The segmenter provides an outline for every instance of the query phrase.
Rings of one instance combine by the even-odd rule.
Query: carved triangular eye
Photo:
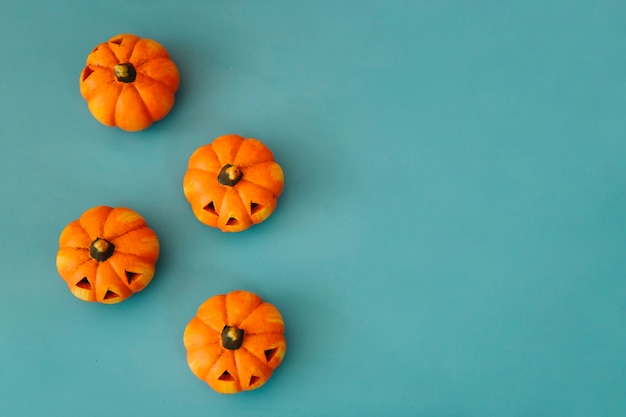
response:
[[[251,375],[250,380],[248,385],[251,386],[258,382],[261,378],[261,377],[253,375]]]
[[[278,350],[278,348],[272,348],[274,349],[269,349],[264,351],[265,357],[266,357],[266,361],[269,362],[273,359],[276,354]]]
[[[265,206],[258,203],[252,202],[250,204],[250,211],[252,215],[253,215],[264,209]]]
[[[88,66],[84,69],[82,78],[83,82],[85,80],[94,72],[92,68]]]
[[[108,291],[106,292],[103,299],[106,300],[108,300],[120,297],[120,295],[110,290],[106,290]]]
[[[133,272],[129,271],[125,271],[125,276],[126,274],[127,280],[129,285],[133,284],[141,275],[140,273]]]
[[[93,288],[87,277],[83,277],[76,285],[78,287],[83,289],[92,290]]]
[[[214,202],[212,201],[204,207],[202,208],[206,211],[217,216],[218,214],[215,208]]]
[[[234,381],[235,379],[227,370],[223,372],[218,379],[218,380],[225,381]]]

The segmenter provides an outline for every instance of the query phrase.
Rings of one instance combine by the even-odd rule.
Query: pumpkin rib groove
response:
[[[229,351],[225,350],[222,350],[213,363],[209,369],[205,378],[205,381],[211,373],[212,373],[213,369],[218,364],[220,359]]]
[[[88,102],[88,106],[93,113],[91,107],[94,100],[98,99],[101,101],[103,100],[101,96],[105,97],[111,94],[108,90],[116,90],[114,95],[119,95],[123,87],[119,85],[114,80],[105,84],[103,84],[101,88],[94,89],[92,95],[85,97]],[[102,111],[103,114],[94,115],[94,117],[102,123],[108,126],[114,123],[114,112],[117,99],[115,103],[107,103],[101,107],[107,109]],[[106,121],[102,120],[100,119],[105,119]]]
[[[102,90],[110,88],[116,82],[112,80],[110,82],[102,84],[99,85],[95,88],[89,91],[90,95],[90,99],[94,97],[98,94],[102,92]]]
[[[239,153],[241,152],[242,148],[245,148],[242,146],[246,141],[248,139],[244,139],[238,147],[233,158],[233,162],[238,160]],[[247,167],[247,165],[236,165],[240,167]]]
[[[152,115],[151,111],[150,110],[144,100],[143,96],[142,96],[140,91],[135,84],[136,83],[128,83],[127,86],[135,91],[137,95],[140,99],[139,101],[144,112],[148,115],[151,122],[151,124],[155,122],[156,121]],[[118,104],[119,102],[119,98],[121,98],[122,94],[118,97]],[[117,125],[117,120],[116,123]]]
[[[154,115],[150,107],[146,104],[146,100],[144,96],[143,94],[142,96],[142,89],[140,89],[137,85],[133,84],[133,86],[137,92],[137,93],[141,99],[141,101],[146,112],[149,115],[153,122],[161,118],[159,117]],[[159,84],[165,88],[169,91],[171,90],[168,88],[163,84],[155,80],[154,81],[158,84]],[[145,78],[152,78],[146,76],[142,72],[142,76],[147,77]]]
[[[140,38],[135,36],[119,35],[122,38],[119,43],[115,42],[112,37],[106,44],[110,48],[112,53],[116,56],[119,62],[129,62],[133,51],[134,51],[136,45]],[[120,48],[111,48],[109,43],[116,43]],[[128,55],[128,59],[124,57],[116,52],[120,52]],[[132,42],[130,46],[128,44],[129,41]],[[125,44],[122,47],[122,41]],[[130,53],[126,52],[130,49]]]
[[[113,50],[110,46],[108,42],[102,44],[97,46],[96,49],[105,47],[111,54],[114,57],[119,60],[117,56]],[[107,68],[107,66],[103,65],[95,65],[98,67],[103,68]],[[88,57],[88,61],[94,55],[90,54]],[[96,50],[92,51],[95,52],[95,51]]]
[[[236,194],[239,199],[244,207],[249,207],[250,204],[245,202],[239,190],[238,189]],[[251,217],[246,210],[246,216],[247,214],[250,219],[250,222],[253,223],[252,219],[249,217]],[[245,319],[245,317],[243,321],[242,319],[242,323]],[[251,311],[250,314],[252,313]],[[246,318],[248,317],[247,315]]]
[[[280,336],[284,335],[284,332],[275,331],[263,332],[264,331],[256,332],[251,332],[249,331],[245,333],[248,335],[275,335]]]
[[[190,353],[195,351],[196,350],[200,349],[204,349],[208,346],[219,344],[222,343],[219,341],[212,341],[214,342],[209,342],[204,344],[195,346],[192,348],[188,349],[189,354]]]
[[[102,223],[102,227],[101,234],[104,234],[105,225],[108,223],[115,209],[111,207],[107,214]]]
[[[198,168],[188,168],[187,172],[198,171],[203,174],[209,174],[217,176],[220,173],[218,172],[206,169]]]
[[[120,57],[116,54],[115,50],[112,48],[111,47],[108,41],[98,46],[101,47],[106,47],[112,55],[116,58],[118,62],[120,61]]]
[[[150,76],[145,73],[146,72],[141,71],[142,76],[160,85],[169,91],[173,90],[167,85],[160,80]],[[140,66],[137,67],[137,72],[139,72]]]
[[[105,225],[113,209],[113,208],[108,207],[109,210],[105,218],[100,227],[97,235],[95,236],[90,236],[88,231],[83,222],[82,221],[82,216],[78,219],[81,226],[85,232],[89,237],[91,240],[95,239],[103,234],[104,229],[104,225]]]
[[[248,318],[249,317],[258,309],[265,303],[262,299],[261,302],[250,311],[246,316],[242,318],[240,324],[239,322],[238,326],[242,326]],[[249,334],[253,334],[254,333],[250,333]],[[247,331],[246,334],[248,334],[248,333]]]
[[[267,160],[261,160],[255,161],[251,164],[243,164],[237,163],[236,165],[240,167],[246,167],[263,164],[266,163],[275,161],[273,155],[269,149],[267,149],[270,153]],[[238,160],[239,154],[240,153],[242,149],[246,149],[243,145],[246,141],[252,140],[250,139],[245,139],[239,146],[237,150],[233,159],[233,163]],[[268,148],[264,145],[263,146],[264,148]]]
[[[143,256],[127,252],[116,250],[116,253],[128,256],[147,263],[150,264],[152,261]]]
[[[154,123],[156,121],[151,112],[150,109],[146,103],[143,96],[142,97],[141,92],[137,85],[133,83],[132,86],[136,92],[137,94],[141,99],[140,101],[142,106],[144,110],[151,120],[151,123]]]
[[[230,309],[227,303],[225,303],[226,309],[227,321],[227,325],[230,325],[238,327],[242,325],[246,321],[248,317],[252,314],[265,303],[260,297],[258,298],[259,302],[245,317],[241,318],[240,322],[238,323],[231,322],[231,320],[229,316],[228,317],[228,312]],[[228,297],[225,299],[228,300]]]
[[[72,274],[76,272],[79,268],[88,263],[93,260],[91,259],[93,258],[89,258],[84,261],[76,265],[76,266],[70,273]],[[83,249],[81,248],[74,248],[77,249]]]
[[[140,42],[138,41],[133,45],[132,50],[131,50],[127,61],[132,64],[135,69],[137,70],[139,66],[143,65],[148,60],[141,61],[135,60],[135,55],[136,51],[140,48],[136,48],[136,44]]]
[[[242,384],[240,370],[244,368],[244,366],[240,366],[240,361],[241,359],[239,353],[238,355],[238,350],[235,350],[233,353],[235,369],[237,375],[236,379],[240,389],[242,388],[241,386]],[[242,345],[239,349],[243,348],[243,346]]]
[[[218,152],[213,146],[213,144],[211,144],[210,148],[215,154],[219,162],[222,167],[232,162],[232,161],[229,155],[222,155],[222,152]]]
[[[126,230],[122,233],[114,236],[115,237],[107,237],[108,240],[114,240],[124,236],[129,233],[135,232],[136,231],[141,230],[145,228],[149,228],[145,223],[133,229]]]
[[[212,144],[207,147],[214,155],[221,166],[224,166],[225,164],[220,157],[220,156],[213,147]]]
[[[98,93],[104,88],[110,88],[112,84],[116,83],[113,75],[110,81],[96,85],[96,87],[88,90],[90,100],[93,97]],[[96,68],[91,72],[106,72],[112,75],[113,71],[108,67],[97,65],[91,64],[88,66]],[[88,78],[88,77],[84,79],[86,80]]]
[[[266,366],[269,367],[269,365],[267,365],[267,360],[266,362],[265,358],[260,358],[256,355],[249,349],[245,346],[240,347],[247,352],[253,357]]]
[[[260,188],[268,192],[269,194],[273,196],[274,194],[275,193],[271,190],[262,185],[258,184],[258,183],[243,179],[241,180],[244,181],[255,186]]]

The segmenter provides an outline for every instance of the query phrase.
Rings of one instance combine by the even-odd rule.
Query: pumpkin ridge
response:
[[[272,335],[283,336],[284,334],[284,332],[276,331],[267,331],[269,332],[261,331],[256,331],[258,332],[252,331],[247,331],[246,334],[251,336],[254,335]]]
[[[106,44],[119,61],[120,63],[125,62],[129,62],[133,51],[134,51],[136,45],[140,38],[134,35],[129,36],[125,34],[121,34],[108,40]],[[110,43],[116,43],[112,41],[115,38],[119,38],[120,42],[117,44],[121,47],[114,49],[110,47]],[[130,48],[129,58],[127,59],[117,53],[116,54],[116,49],[119,52],[126,53]],[[133,43],[129,47],[128,45],[129,41]],[[124,43],[124,46],[121,44]]]
[[[76,265],[77,266],[73,269],[72,269],[70,273],[75,273],[79,268],[93,260],[93,259],[89,257],[89,258],[82,262]],[[74,248],[77,249],[81,249],[85,250],[87,249],[81,248]]]
[[[225,349],[222,349],[222,350],[213,363],[207,374],[207,378],[209,376],[221,358],[223,356],[229,352]],[[205,379],[207,379],[206,376]]]
[[[119,59],[113,50],[109,45],[107,41],[106,43],[105,43],[98,45],[96,49],[106,47],[111,54],[119,61]],[[87,64],[90,65],[89,60],[93,55],[93,50],[88,56],[88,60]],[[97,65],[96,64],[97,67],[102,68],[109,68],[109,66]]]
[[[101,47],[106,47],[117,60],[119,61],[120,59],[113,49],[113,48],[110,47],[109,41],[106,42],[98,46]]]
[[[155,78],[148,75],[144,72],[141,72],[142,76],[162,86],[169,91],[172,91],[172,89],[167,85],[160,80]],[[136,68],[137,72],[139,72],[140,66],[137,66]],[[147,61],[143,63],[147,63],[149,61]]]
[[[239,327],[243,326],[248,318],[258,309],[263,305],[266,303],[263,301],[261,301],[258,305],[251,310],[241,321],[238,326]],[[253,334],[255,333],[250,333],[248,334]],[[247,331],[246,330],[246,333],[249,333]]]
[[[220,344],[221,347],[221,343],[218,341],[213,341],[215,342],[211,342],[200,345],[198,345],[192,348],[188,349],[189,352],[192,352],[198,349],[203,349],[207,347],[208,346],[219,344]],[[221,356],[221,353],[220,354]]]
[[[142,41],[144,45],[152,42],[147,38],[139,38],[133,45],[128,61],[132,63],[136,68],[148,62],[163,59],[171,60],[168,50],[161,44],[155,41],[153,46],[158,46],[157,50],[165,54],[164,56],[152,53],[153,54],[147,54],[140,59],[135,60],[135,53],[141,49],[137,47]]]
[[[92,241],[99,237],[103,234],[104,228],[104,226],[108,220],[114,208],[108,207],[109,210],[102,224],[97,235],[95,236],[90,236],[88,232],[87,233],[87,229],[83,224],[81,220],[82,220],[82,215],[78,220],[80,225],[88,236],[89,236],[90,240]]]
[[[244,350],[247,352],[253,357],[257,360],[263,365],[268,368],[273,369],[267,365],[267,361],[263,360],[266,358],[260,358],[256,355],[250,350],[247,347],[243,346],[240,348]],[[235,356],[237,356],[236,353]]]
[[[274,195],[274,192],[271,190],[255,182],[247,180],[244,180],[242,177],[242,181],[246,181],[248,183],[260,188],[269,193],[271,194],[269,195]]]
[[[105,83],[99,83],[95,88],[87,90],[91,98],[97,94],[102,88],[108,88],[112,84],[116,82],[114,78]],[[108,73],[114,77],[113,71],[110,67],[93,64],[89,64],[88,67],[96,68],[91,72],[102,71]],[[84,85],[86,78],[80,81]]]
[[[268,155],[269,159],[265,160],[256,161],[252,164],[236,164],[237,166],[242,167],[246,167],[263,164],[269,162],[275,162],[274,156],[272,155],[270,150],[270,155]],[[252,139],[245,139],[242,143],[238,148],[234,158],[233,157],[233,161],[237,161],[238,159],[239,153],[243,147],[243,143]],[[264,144],[263,147],[267,148]]]
[[[116,249],[116,253],[123,255],[125,255],[147,263],[151,265],[152,261],[143,256],[127,252],[124,252]]]
[[[249,207],[249,203],[246,203],[243,198],[238,188],[236,194],[239,199],[244,207]],[[258,306],[248,314],[242,321],[242,324],[252,312],[258,308]],[[245,212],[246,214],[252,223],[251,215],[246,211]]]
[[[217,177],[219,174],[219,172],[205,169],[197,168],[188,168],[188,172],[194,171],[198,171],[203,174],[211,174],[211,176],[213,176]],[[221,183],[220,185],[216,178],[216,184],[213,186],[220,186],[221,188]]]
[[[152,123],[156,121],[145,102],[144,98],[141,94],[140,90],[137,87],[135,83],[128,83],[129,87],[134,89],[141,100],[140,100],[142,107],[145,112],[150,118]],[[121,98],[121,93],[120,96]]]
[[[120,234],[116,235],[112,237],[104,237],[108,240],[114,240],[119,238],[129,233],[137,231],[145,228],[149,228],[145,223],[141,225],[140,225],[135,228],[127,230],[125,230]]]
[[[157,121],[158,117],[154,116],[146,104],[146,100],[142,94],[142,89],[141,89],[135,84],[133,84],[133,86],[136,90],[138,94],[141,99],[142,104],[145,110],[152,120],[152,122]],[[159,84],[169,91],[172,91],[169,88],[159,81],[147,76],[143,73],[142,72],[142,77],[144,77],[152,80],[156,83]]]
[[[114,79],[91,91],[91,95],[85,98],[88,100],[88,106],[90,106],[92,101],[99,97],[101,95],[105,95],[109,94],[107,90],[112,89],[118,89],[115,94],[118,95],[121,91],[121,86],[117,85],[118,84]],[[106,110],[106,112],[103,111],[104,114],[94,115],[95,118],[102,123],[108,126],[111,126],[111,123],[114,123],[114,114],[116,103],[108,103],[104,106]]]
[[[242,388],[242,384],[241,377],[239,369],[240,369],[240,363],[239,365],[240,360],[237,349],[233,353],[234,358],[235,368],[237,375],[236,382],[238,386],[238,389],[241,390]],[[242,369],[245,369],[245,366],[241,366]],[[240,349],[244,347],[242,346],[241,345]]]
[[[228,163],[229,162],[222,161],[222,160],[219,154],[215,150],[212,145],[213,144],[209,144],[208,148],[211,150],[222,167]]]
[[[226,324],[234,327],[241,328],[241,327],[252,313],[253,313],[261,306],[266,303],[262,299],[254,294],[257,298],[259,302],[255,307],[251,309],[249,313],[245,316],[237,323],[233,322],[228,315],[228,311],[230,310],[228,302],[228,296],[236,292],[236,291],[226,294],[225,305],[226,315],[227,320]]]
[[[250,139],[244,139],[240,144],[237,149],[233,158],[233,163],[238,160],[239,153],[240,153],[243,147],[242,145],[247,141]],[[248,165],[245,165],[237,164],[238,167],[245,167]]]

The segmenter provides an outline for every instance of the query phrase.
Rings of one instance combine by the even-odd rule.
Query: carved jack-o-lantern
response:
[[[184,342],[187,352],[187,360],[190,368],[194,374],[218,392],[230,394],[258,388],[267,382],[273,372],[281,363],[286,351],[283,318],[275,306],[262,300],[259,296],[247,291],[237,290],[224,295],[218,295],[210,298],[203,303],[185,329]]]
[[[196,217],[203,223],[209,226],[218,228],[225,232],[239,232],[265,220],[272,214],[276,207],[278,198],[283,190],[284,178],[282,169],[274,160],[272,152],[260,141],[231,134],[219,137],[212,142],[199,148],[191,155],[183,182],[185,195]]]
[[[159,255],[159,243],[155,232],[147,226],[146,221],[138,214],[129,208],[100,206],[86,211],[76,220],[67,225],[61,233],[56,261],[58,271],[72,293],[81,300],[99,302],[109,304],[118,303],[145,288],[152,280],[155,270],[155,264]]]

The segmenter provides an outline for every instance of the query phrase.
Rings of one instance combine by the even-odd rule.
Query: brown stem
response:
[[[232,350],[236,350],[240,348],[243,342],[244,338],[244,330],[233,327],[226,325],[221,333],[222,345],[225,349]]]
[[[218,176],[218,182],[223,185],[229,186],[233,186],[237,184],[243,177],[243,173],[236,165],[226,164],[221,170]]]
[[[97,238],[90,244],[90,255],[93,259],[97,261],[102,262],[106,260],[113,255],[114,249],[114,245],[106,239],[101,238]]]
[[[114,73],[116,77],[119,82],[130,83],[135,81],[137,73],[134,67],[131,63],[122,63],[114,66]]]

